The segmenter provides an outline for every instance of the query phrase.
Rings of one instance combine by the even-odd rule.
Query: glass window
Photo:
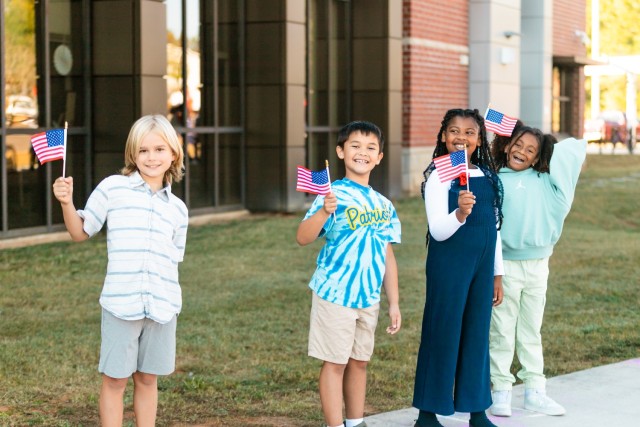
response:
[[[39,78],[38,96],[40,105],[46,105],[46,91],[44,85],[49,83],[51,118],[48,124],[45,117],[40,117],[40,125],[50,127],[64,127],[66,121],[70,127],[85,125],[84,110],[84,82],[83,55],[85,44],[82,36],[83,22],[83,1],[59,0],[46,3],[49,32],[48,37],[49,51],[49,58],[38,62],[38,75],[45,76],[45,67],[49,67],[50,77],[49,82]],[[43,59],[45,53],[43,48],[38,55]]]
[[[552,133],[571,133],[572,117],[572,99],[571,92],[573,88],[572,84],[573,82],[571,69],[564,68],[555,66],[553,69],[553,85],[552,90],[553,96],[552,119]]]
[[[85,200],[87,173],[90,167],[86,153],[85,102],[87,90],[83,56],[86,46],[84,16],[87,9],[87,1],[60,0],[53,2],[36,2],[24,0],[4,2],[5,33],[4,58],[5,121],[2,125],[5,171],[1,179],[6,181],[7,190],[2,199],[2,232],[31,228],[48,227],[63,222],[59,206],[51,193],[51,184],[55,178],[62,175],[64,161],[58,160],[41,166],[35,156],[30,141],[32,135],[53,128],[62,128],[68,122],[69,130],[65,163],[65,174],[74,176],[74,199],[79,206]]]
[[[242,191],[243,157],[242,153],[243,133],[242,124],[243,80],[242,62],[243,42],[243,22],[242,17],[244,2],[235,0],[167,0],[167,47],[168,53],[167,76],[167,95],[168,115],[184,142],[187,167],[184,187],[185,201],[190,208],[207,208],[238,204],[242,203]]]

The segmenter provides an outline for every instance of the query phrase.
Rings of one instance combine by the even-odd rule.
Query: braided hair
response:
[[[461,108],[448,110],[442,120],[440,129],[438,133],[436,144],[432,159],[449,153],[446,144],[443,140],[443,135],[447,128],[450,122],[454,117],[473,118],[477,124],[479,129],[479,138],[480,144],[477,148],[471,155],[470,162],[478,167],[487,178],[494,189],[495,197],[493,203],[494,208],[496,212],[496,221],[499,230],[502,224],[503,216],[502,212],[503,190],[502,184],[497,174],[497,168],[491,155],[484,122],[484,118],[477,109],[462,109]],[[435,164],[432,160],[423,173],[424,179],[421,186],[421,190],[422,198],[425,199],[425,186],[428,179],[435,168]],[[427,231],[427,242],[429,235]]]

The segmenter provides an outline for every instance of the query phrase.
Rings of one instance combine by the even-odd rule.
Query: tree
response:
[[[6,45],[5,61],[6,83],[8,87],[8,94],[16,93],[29,95],[36,84],[35,61],[35,17],[34,2],[30,0],[10,0],[5,2],[5,37]]]

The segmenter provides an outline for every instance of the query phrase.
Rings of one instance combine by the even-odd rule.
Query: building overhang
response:
[[[572,67],[582,67],[588,65],[605,65],[608,63],[600,61],[584,56],[554,56],[553,61],[554,65],[558,65]]]

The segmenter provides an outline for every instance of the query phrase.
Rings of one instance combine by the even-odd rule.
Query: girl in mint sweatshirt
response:
[[[552,135],[544,134],[538,129],[525,126],[519,121],[511,137],[495,136],[492,146],[492,152],[504,189],[503,213],[504,217],[501,234],[504,265],[503,287],[504,291],[503,303],[493,309],[490,332],[490,363],[493,403],[491,409],[492,415],[511,416],[511,390],[516,378],[509,372],[515,351],[522,366],[517,375],[525,384],[525,409],[551,415],[561,415],[565,413],[564,408],[546,395],[543,356],[541,338],[541,329],[546,298],[549,258],[562,232],[564,220],[570,211],[578,178],[586,155],[586,141],[569,138],[559,142]]]

